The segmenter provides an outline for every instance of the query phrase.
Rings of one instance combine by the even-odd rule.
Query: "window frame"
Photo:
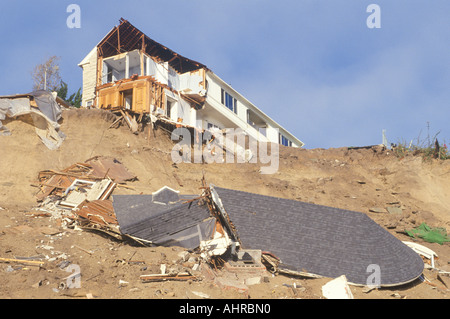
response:
[[[236,114],[237,114],[237,99],[230,94],[222,88],[221,91],[221,103],[231,111]]]

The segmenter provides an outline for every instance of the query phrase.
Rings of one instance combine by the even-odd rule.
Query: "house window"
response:
[[[222,104],[223,104],[232,111],[237,114],[237,100],[232,96],[224,90],[222,88],[221,93],[221,100]]]
[[[292,142],[283,135],[281,133],[279,136],[279,144],[286,146],[292,146]]]

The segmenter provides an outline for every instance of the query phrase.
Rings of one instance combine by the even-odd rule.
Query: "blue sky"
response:
[[[324,148],[378,144],[382,142],[382,130],[385,129],[388,140],[394,143],[424,140],[440,131],[439,139],[450,144],[450,0],[421,1],[413,0],[284,0],[278,1],[256,0],[90,1],[43,1],[3,1],[0,10],[1,65],[0,95],[30,92],[32,88],[31,72],[35,66],[53,55],[60,56],[61,77],[69,86],[69,93],[75,92],[82,84],[82,71],[77,65],[84,57],[123,17],[152,38],[184,56],[203,63],[257,106],[305,143],[307,148]],[[69,14],[65,11],[72,2],[81,7],[81,29],[69,29],[66,24]],[[381,28],[371,29],[367,27],[366,21],[370,14],[366,10],[371,3],[378,4],[381,9]]]

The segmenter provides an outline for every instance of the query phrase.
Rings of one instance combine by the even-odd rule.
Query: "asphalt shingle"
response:
[[[187,203],[181,201],[176,203],[168,204],[164,204],[153,201],[152,195],[113,195],[113,205],[121,233],[151,242],[157,245],[166,246],[171,246],[176,245],[190,249],[193,249],[199,246],[201,240],[209,239],[212,234],[215,222],[215,218],[211,218],[208,207],[197,200]],[[192,197],[186,195],[186,199]]]
[[[371,274],[369,265],[379,265],[381,286],[393,286],[409,282],[417,278],[422,274],[424,263],[420,256],[363,213],[279,198],[226,189],[218,187],[213,187],[219,196],[225,209],[236,228],[243,248],[258,249],[271,252],[281,259],[280,268],[288,269],[333,278],[345,275],[350,283],[366,285]]]

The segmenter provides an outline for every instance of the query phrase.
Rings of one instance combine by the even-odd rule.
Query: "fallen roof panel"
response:
[[[132,181],[136,179],[136,176],[128,171],[128,169],[119,161],[115,158],[99,156],[86,160],[86,164],[89,164],[93,171],[88,175],[102,178],[109,177],[117,183],[124,183],[127,181]]]
[[[120,229],[121,233],[142,240],[150,242],[156,245],[165,246],[178,246],[190,249],[195,249],[200,245],[200,241],[208,239],[212,236],[215,224],[215,218],[211,218],[209,209],[197,199],[188,203],[181,201],[174,203],[165,204],[153,201],[153,195],[113,195],[113,202],[114,209]],[[189,199],[193,196],[180,196],[182,198]]]
[[[301,273],[305,272],[324,277],[336,278],[345,274],[351,284],[366,285],[371,274],[368,267],[377,264],[380,268],[380,286],[393,286],[411,282],[420,276],[424,268],[424,264],[420,256],[364,214],[357,212],[273,197],[211,186],[216,191],[225,209],[236,229],[243,248],[258,249],[271,252],[282,260],[279,267]]]

